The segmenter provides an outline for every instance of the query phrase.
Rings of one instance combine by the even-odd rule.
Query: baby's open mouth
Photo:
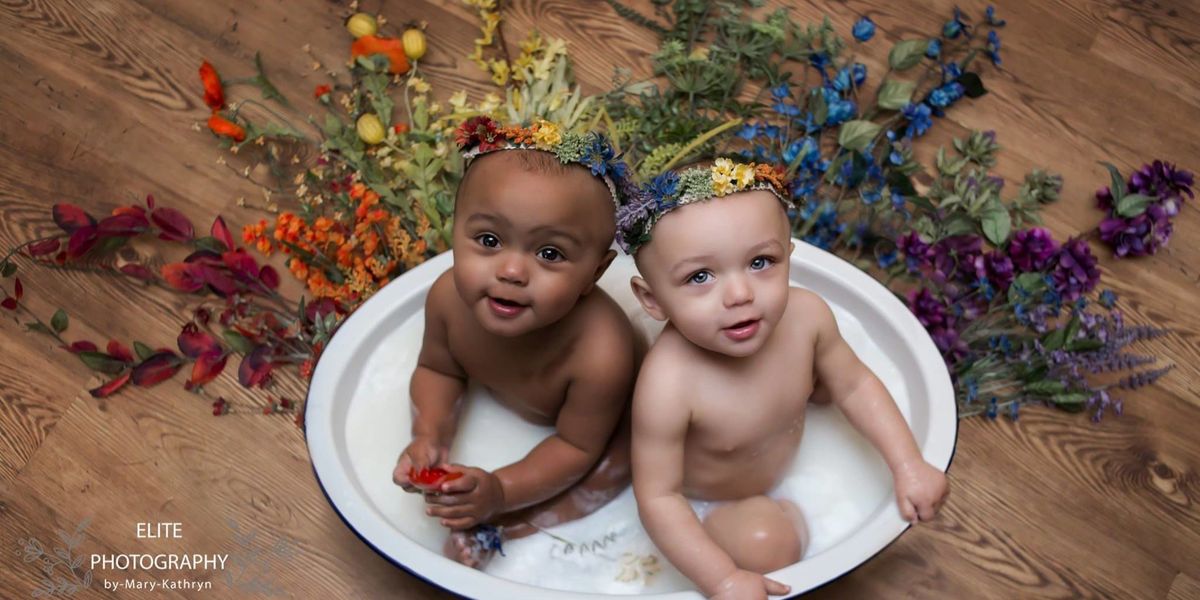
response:
[[[758,331],[761,323],[761,319],[751,319],[739,322],[729,327],[724,328],[723,331],[726,336],[735,342],[747,340],[753,337]]]
[[[488,305],[493,314],[501,318],[512,318],[522,314],[529,306],[509,299],[491,296],[488,296]]]

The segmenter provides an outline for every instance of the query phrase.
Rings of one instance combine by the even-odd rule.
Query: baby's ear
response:
[[[795,245],[794,241],[790,241],[789,244],[787,255],[790,261],[790,257],[794,251],[795,247]]]
[[[583,293],[585,295],[594,290],[596,284],[606,271],[618,253],[614,249],[609,249],[597,266],[593,276],[593,280]]]
[[[651,289],[646,281],[641,276],[633,276],[630,282],[633,293],[647,313],[656,320],[663,321],[667,320],[667,316],[658,303]]]

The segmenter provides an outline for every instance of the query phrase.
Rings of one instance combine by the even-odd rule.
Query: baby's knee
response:
[[[760,573],[767,573],[798,562],[803,555],[807,541],[807,533],[798,509],[789,502],[784,504],[763,496],[751,498],[726,504],[713,510],[704,522],[705,529],[716,543],[726,551],[740,568]]]

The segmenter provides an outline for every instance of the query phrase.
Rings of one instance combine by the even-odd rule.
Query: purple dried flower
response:
[[[915,271],[919,269],[927,264],[927,257],[930,247],[919,235],[916,231],[908,231],[910,232],[897,240],[897,247],[905,257],[909,269]]]
[[[1164,200],[1175,199],[1182,202],[1184,193],[1190,198],[1195,198],[1191,188],[1194,184],[1194,177],[1191,172],[1177,169],[1174,164],[1169,163],[1156,159],[1153,163],[1146,164],[1132,174],[1129,179],[1129,186],[1130,192],[1139,193]]]
[[[986,279],[1001,293],[1006,292],[1014,279],[1014,266],[1012,261],[1008,256],[997,250],[984,255],[976,257],[974,264],[975,275],[982,279]]]
[[[1154,254],[1169,242],[1173,229],[1167,210],[1163,203],[1149,205],[1144,213],[1132,218],[1125,218],[1117,216],[1110,216],[1100,223],[1098,228],[1101,241],[1113,248],[1114,254],[1117,258],[1129,256],[1142,256]]]
[[[1046,228],[1036,227],[1016,232],[1010,240],[1008,251],[1014,265],[1022,272],[1039,271],[1047,267],[1058,250],[1058,244]]]
[[[917,291],[909,294],[908,303],[910,310],[927,329],[943,326],[949,323],[944,303],[936,297],[926,287]]]
[[[972,283],[975,278],[974,264],[977,257],[981,256],[982,240],[979,236],[968,235],[946,237],[934,244],[927,253],[932,267],[931,278],[939,284],[956,279],[966,283]]]
[[[1137,373],[1124,378],[1117,382],[1116,386],[1125,389],[1136,389],[1153,383],[1172,369],[1175,365],[1168,365],[1168,366],[1157,369]]]
[[[930,334],[937,347],[941,353],[947,365],[952,367],[964,357],[968,354],[969,348],[965,341],[960,338],[958,332],[951,327],[942,327],[930,330]]]
[[[1097,263],[1097,259],[1093,256],[1087,242],[1080,238],[1073,238],[1064,245],[1058,255],[1053,273],[1053,277],[1056,291],[1068,302],[1076,300],[1083,294],[1091,291],[1099,281],[1100,273]]]

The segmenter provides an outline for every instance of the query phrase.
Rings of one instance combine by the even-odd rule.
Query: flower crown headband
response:
[[[467,162],[481,155],[503,150],[538,150],[552,153],[564,164],[578,164],[588,168],[594,176],[600,177],[608,188],[615,206],[620,207],[619,196],[633,191],[637,187],[629,177],[629,168],[623,161],[615,157],[614,150],[604,135],[594,132],[583,134],[565,130],[561,125],[540,119],[527,126],[503,126],[488,116],[477,116],[465,120],[456,131],[456,142],[463,157]]]
[[[746,191],[761,190],[769,191],[788,209],[795,208],[788,195],[783,169],[766,164],[737,163],[721,157],[710,167],[692,167],[679,172],[670,171],[660,174],[648,184],[635,189],[633,193],[625,194],[624,202],[617,210],[617,241],[628,255],[632,255],[651,239],[651,230],[664,215],[681,206]]]

